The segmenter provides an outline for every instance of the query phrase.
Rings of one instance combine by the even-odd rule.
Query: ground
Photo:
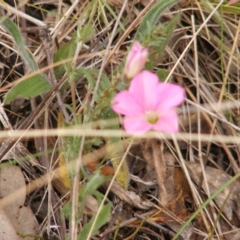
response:
[[[0,2],[0,66],[1,72],[0,141],[0,239],[85,239],[165,239],[218,239],[235,240],[240,239],[240,184],[239,180],[240,138],[240,100],[240,23],[240,2],[229,5],[228,1],[193,0],[189,1],[166,0],[152,1],[148,0],[130,1],[95,0],[91,1],[51,1],[10,1]],[[176,108],[180,132],[172,134],[151,131],[141,135],[129,134],[123,128],[123,116],[116,114],[111,107],[111,101],[117,93],[127,89],[132,82],[124,76],[124,67],[128,53],[136,39],[150,53],[144,68],[156,74],[162,82],[175,83],[185,90],[185,102]]]

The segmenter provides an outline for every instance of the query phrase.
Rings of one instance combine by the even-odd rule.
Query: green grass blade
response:
[[[159,18],[162,12],[168,8],[169,7],[178,2],[180,1],[178,0],[161,0],[157,2],[145,16],[140,25],[138,28],[136,35],[136,39],[141,41],[143,35],[144,37],[152,31],[152,29],[148,27],[150,26],[154,27],[156,24],[156,22]]]
[[[12,100],[18,96],[20,96],[24,98],[34,97],[50,90],[51,86],[47,78],[40,74],[39,74],[26,78],[22,81],[21,81],[11,88],[5,96],[4,101],[5,104],[9,104]],[[22,37],[21,33],[16,25],[9,19],[5,17],[0,17],[0,23],[4,28],[13,38],[15,43],[18,48],[19,53],[23,60],[25,64],[28,71],[37,71],[38,67],[32,55],[27,49],[24,43],[23,37]]]
[[[230,179],[212,194],[202,205],[198,207],[198,208],[192,215],[182,226],[175,236],[174,236],[173,240],[177,240],[178,238],[181,234],[190,224],[194,218],[196,218],[199,213],[217,196],[226,188],[232,184],[239,178],[240,178],[240,173],[239,173]]]
[[[91,236],[93,236],[97,234],[100,227],[104,225],[108,220],[110,215],[111,209],[111,208],[110,204],[104,205],[100,212],[98,216],[92,231]],[[89,233],[92,227],[92,223],[93,224],[96,217],[97,216],[95,216],[91,218],[91,219],[88,223],[83,226],[82,230],[78,236],[78,240],[88,239],[87,238]]]
[[[3,17],[1,17],[0,20],[1,25],[5,28],[13,38],[18,48],[20,56],[21,56],[28,68],[28,70],[34,71],[38,70],[37,64],[35,62],[33,57],[30,53],[26,48],[22,37],[21,33],[16,25],[10,19]]]

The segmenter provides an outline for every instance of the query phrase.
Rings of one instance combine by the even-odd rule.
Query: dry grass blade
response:
[[[193,240],[214,239],[235,240],[239,239],[240,224],[239,179],[227,187],[212,200],[211,195],[220,189],[233,177],[238,176],[240,167],[240,39],[239,3],[229,5],[224,1],[179,1],[173,6],[169,7],[154,21],[157,27],[146,36],[141,44],[147,47],[150,54],[146,68],[162,76],[160,81],[173,82],[184,87],[186,94],[186,101],[177,111],[180,121],[180,133],[170,134],[154,132],[133,136],[121,129],[122,123],[110,109],[111,100],[117,92],[125,88],[122,71],[129,47],[136,38],[136,33],[149,11],[162,1],[141,0],[135,1],[120,0],[25,1],[17,3],[9,0],[0,3],[0,15],[10,19],[20,29],[27,51],[31,52],[38,70],[30,74],[24,65],[13,37],[0,27],[0,96],[1,103],[10,89],[36,74],[42,74],[52,81],[52,89],[48,92],[31,99],[17,98],[9,104],[0,106],[0,185],[6,188],[1,170],[7,170],[11,164],[16,173],[11,173],[13,181],[20,170],[24,183],[12,192],[3,196],[0,190],[0,218],[1,224],[0,239],[20,239],[16,234],[9,235],[16,230],[10,220],[10,208],[19,210],[19,204],[14,200],[19,199],[23,208],[31,207],[37,218],[38,226],[33,233],[47,239],[78,239],[82,236],[86,239],[148,239],[159,240],[178,239]],[[115,181],[117,172],[125,159],[127,163],[126,170],[131,178],[124,189]],[[120,159],[118,167],[111,165],[115,157],[107,153],[109,138],[125,141],[111,145],[116,158]],[[51,39],[41,38],[39,31],[40,26],[50,33]],[[164,52],[151,52],[157,46],[163,45],[164,41],[168,41]],[[19,212],[17,218],[22,219],[30,217],[26,212]],[[172,33],[168,25],[176,20]],[[2,227],[6,230],[9,238],[4,237]],[[63,113],[65,117],[59,122],[58,117]],[[64,184],[63,174],[68,179],[67,184]],[[195,217],[198,209],[202,209]],[[26,235],[29,239],[35,237]],[[186,229],[179,232],[186,225]]]

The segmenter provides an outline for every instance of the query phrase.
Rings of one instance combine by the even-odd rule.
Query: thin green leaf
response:
[[[76,33],[74,33],[72,37],[72,40],[67,43],[62,47],[58,50],[54,57],[54,63],[59,62],[66,59],[71,58],[75,55],[74,54],[77,44],[76,39]],[[66,68],[70,66],[71,62],[69,62],[62,65],[60,65],[54,68],[55,74],[57,79],[61,78],[66,71]]]
[[[34,97],[50,90],[51,86],[47,78],[40,74],[37,74],[37,75],[29,77],[18,83],[8,91],[8,92],[5,96],[4,102],[5,104],[9,104],[15,97],[20,96],[24,98]],[[37,71],[38,67],[32,55],[27,49],[24,43],[21,33],[16,25],[9,19],[5,17],[0,17],[0,23],[9,33],[13,38],[17,47],[18,47],[19,53],[23,60],[25,64],[27,69],[30,71]]]
[[[92,231],[91,236],[98,234],[98,230],[105,224],[106,224],[109,218],[110,214],[111,207],[110,204],[104,205],[100,212],[94,226]],[[90,221],[82,228],[82,230],[78,236],[78,240],[88,239],[87,238],[93,223],[96,217],[95,215],[94,217],[92,217]]]
[[[36,97],[36,96],[46,92],[50,90],[51,86],[46,80],[43,76],[39,75],[35,75],[26,79],[25,80],[20,82],[9,90],[7,94],[5,95],[4,102],[5,104],[9,104],[13,99],[19,96],[26,98]]]
[[[93,194],[97,189],[99,187],[105,182],[110,179],[109,178],[109,177],[104,176],[98,171],[97,171],[92,175],[90,176],[89,180],[83,187],[80,193],[79,198],[80,202],[84,202],[87,196]]]
[[[149,29],[149,26],[154,26],[153,27],[156,25],[156,22],[159,18],[162,12],[174,4],[180,1],[178,0],[161,0],[157,2],[145,16],[140,25],[137,31],[136,35],[136,39],[140,41],[142,40],[142,37],[148,35],[151,31],[152,30],[151,27]]]
[[[151,32],[151,34],[147,36],[146,37],[145,41],[148,43],[148,47],[152,47],[152,51],[149,56],[149,62],[146,66],[147,69],[153,69],[156,64],[156,63],[160,62],[164,54],[164,51],[175,29],[178,22],[179,22],[180,14],[178,14],[169,22],[167,22],[163,24],[159,24],[155,27],[153,28],[153,32]]]
[[[89,2],[78,20],[77,30],[72,35],[71,40],[58,50],[54,57],[54,63],[64,60],[69,59],[69,61],[57,67],[56,66],[54,70],[57,78],[61,78],[64,73],[67,72],[68,76],[68,80],[72,80],[71,76],[68,75],[72,73],[71,72],[75,71],[75,67],[73,70],[72,64],[72,60],[77,50],[79,53],[84,43],[90,39],[94,34],[95,30],[91,22],[93,17],[96,10],[95,3],[93,2]],[[88,22],[86,24],[86,22],[88,18]]]
[[[27,50],[22,37],[21,33],[16,25],[9,19],[5,17],[0,17],[0,22],[3,27],[10,33],[13,38],[18,48],[20,54],[28,68],[28,70],[34,71],[38,70],[37,64],[36,64],[34,59],[30,52]]]
[[[181,234],[191,223],[204,208],[211,203],[212,199],[213,200],[222,192],[229,186],[239,179],[240,177],[240,173],[238,173],[238,174],[232,177],[212,194],[210,195],[208,199],[199,206],[198,207],[197,209],[191,216],[181,227],[173,238],[173,240],[177,240],[178,238]]]

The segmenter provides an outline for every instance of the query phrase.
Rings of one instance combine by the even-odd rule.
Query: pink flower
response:
[[[240,0],[231,0],[226,4],[228,5],[232,5],[232,4],[240,2]]]
[[[153,130],[170,133],[178,132],[179,130],[177,113],[175,112],[175,108],[184,101],[185,92],[183,88],[177,85],[169,83],[161,83],[156,75],[148,71],[143,71],[134,77],[130,83],[129,90],[125,90],[120,92],[113,98],[111,106],[116,113],[124,115],[123,124],[124,129],[128,132],[133,133],[137,132],[142,133]]]
[[[138,73],[142,70],[146,62],[148,56],[148,52],[146,48],[143,48],[139,42],[137,41],[135,41],[127,57],[124,72],[125,74],[128,79],[131,79]]]

